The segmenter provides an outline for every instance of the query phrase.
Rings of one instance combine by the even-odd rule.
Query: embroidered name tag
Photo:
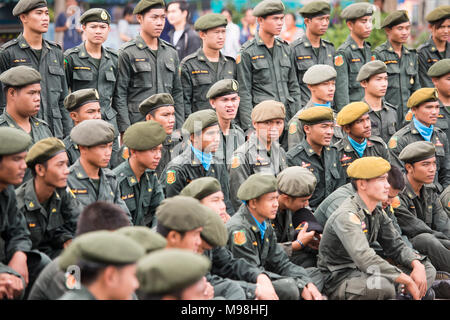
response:
[[[190,73],[194,74],[209,74],[209,71],[207,70],[195,70]]]
[[[129,199],[134,198],[135,194],[134,196],[134,192],[133,194],[129,194],[121,197],[123,199],[121,200],[125,200]]]
[[[385,61],[383,62],[387,65],[388,64],[398,64],[398,61],[394,60],[387,60],[389,61]]]
[[[252,60],[262,59],[266,56],[262,55],[259,55],[251,57]]]
[[[135,58],[135,62],[144,62],[148,61],[148,58]]]
[[[361,62],[361,59],[359,58],[355,58],[351,60],[352,63],[359,62]]]
[[[72,193],[75,194],[86,194],[88,193],[87,190],[88,189],[71,189]]]
[[[28,61],[28,59],[24,58],[20,58],[22,59],[15,59],[11,62],[16,63],[27,63]]]
[[[312,59],[312,57],[310,56],[298,56],[297,59],[299,60]]]
[[[91,70],[91,68],[89,67],[84,67],[82,66],[78,67],[76,66],[72,69],[77,70]]]

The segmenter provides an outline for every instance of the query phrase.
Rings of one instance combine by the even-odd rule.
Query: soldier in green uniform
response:
[[[389,103],[385,100],[385,94],[388,87],[388,77],[386,64],[379,60],[374,60],[364,65],[359,71],[357,79],[363,88],[365,93],[363,101],[370,107],[369,114],[371,125],[371,130],[372,136],[376,136],[381,138],[386,144],[390,138],[400,127],[401,122],[399,122],[397,115],[397,107]]]
[[[277,242],[275,233],[269,219],[274,219],[277,213],[278,207],[277,179],[271,174],[256,173],[250,176],[241,186],[238,191],[238,198],[245,202],[227,224],[228,232],[228,247],[236,258],[243,258],[266,273],[271,279],[274,287],[280,300],[297,300],[301,298],[307,300],[322,300],[320,290],[323,285],[321,275],[316,268],[305,269],[291,262],[286,253]]]
[[[408,106],[411,110],[413,114],[413,118],[411,122],[394,134],[389,141],[388,146],[391,153],[391,160],[400,167],[404,167],[403,163],[398,157],[401,151],[408,145],[416,141],[430,141],[436,146],[436,161],[437,165],[436,176],[434,182],[436,185],[439,193],[450,184],[450,178],[449,145],[446,134],[440,129],[435,126],[438,118],[440,108],[439,105],[437,91],[435,88],[422,88],[415,92],[408,100]]]
[[[402,125],[405,115],[408,111],[407,102],[411,94],[420,88],[418,68],[418,61],[416,49],[411,49],[404,47],[410,36],[410,23],[407,11],[402,10],[396,11],[388,15],[384,20],[381,26],[385,31],[388,39],[386,42],[374,49],[375,57],[385,63],[387,67],[388,81],[388,86],[385,96],[385,100],[392,105],[397,106],[398,123]]]
[[[334,66],[333,60],[335,53],[334,45],[330,42],[321,38],[326,32],[328,28],[330,19],[330,13],[331,9],[330,4],[324,1],[313,1],[303,6],[299,11],[300,15],[303,17],[306,28],[305,34],[290,44],[293,51],[294,66],[296,66],[297,77],[301,92],[301,106],[306,106],[311,97],[311,93],[308,84],[303,81],[305,72],[313,65],[321,64],[328,65],[332,67]]]
[[[67,188],[68,164],[64,143],[60,140],[52,137],[44,139],[36,143],[29,151],[25,160],[33,175],[32,179],[21,185],[16,191],[17,205],[19,210],[24,216],[31,235],[32,247],[46,254],[53,259],[70,243],[75,233],[78,217],[82,210],[81,205]]]
[[[403,233],[407,236],[415,248],[420,252],[427,255],[437,270],[450,272],[450,219],[444,210],[438,199],[439,194],[432,183],[435,175],[436,167],[436,148],[431,142],[423,141],[418,141],[410,144],[403,149],[399,157],[405,164],[406,174],[406,187],[398,196],[394,210],[396,216]]]
[[[229,168],[230,176],[230,189],[231,199],[235,212],[241,206],[241,202],[237,197],[237,191],[244,181],[251,175],[255,173],[266,173],[276,175],[287,167],[286,153],[278,141],[284,129],[285,109],[284,105],[280,102],[270,100],[266,100],[256,105],[251,114],[252,124],[256,131],[250,135],[249,139],[234,152]]]
[[[155,121],[149,120],[150,121],[135,123],[126,130],[123,138],[123,142],[128,148],[130,155],[129,159],[118,166],[112,171],[116,175],[120,189],[122,200],[124,200],[130,212],[132,219],[134,225],[146,226],[151,227],[155,224],[155,214],[156,208],[164,198],[163,190],[154,171],[158,165],[161,158],[162,143],[166,138],[166,134],[163,127]]]
[[[206,95],[210,87],[216,82],[222,79],[236,79],[236,66],[235,61],[232,57],[223,55],[220,51],[223,47],[225,42],[225,30],[227,23],[227,19],[222,14],[207,13],[196,20],[194,27],[198,32],[203,44],[196,52],[185,57],[180,63],[180,75],[183,88],[184,108],[185,118],[190,114],[199,110],[211,108],[208,99]]]
[[[70,246],[65,249],[59,258],[59,268],[64,271],[75,264],[79,269],[81,288],[78,290],[69,290],[58,300],[131,300],[134,293],[139,287],[139,283],[136,277],[136,264],[139,259],[145,255],[145,251],[143,247],[134,240],[127,236],[116,232],[102,231],[95,231],[77,237]]]
[[[450,58],[450,46],[448,43],[449,39],[448,28],[450,28],[450,5],[444,5],[439,7],[438,7],[429,13],[426,17],[429,24],[429,30],[431,31],[431,35],[430,39],[420,46],[418,47],[419,69],[419,78],[422,87],[433,87],[433,83],[427,73],[430,67],[435,63],[443,59]]]
[[[239,109],[239,119],[240,127],[245,131],[252,127],[251,113],[254,106],[265,100],[275,100],[283,103],[286,108],[285,117],[286,123],[297,112],[301,104],[301,97],[299,84],[292,61],[293,52],[287,43],[276,37],[280,34],[283,25],[285,6],[280,0],[265,0],[258,3],[253,10],[253,15],[257,18],[259,29],[254,38],[243,44],[236,58],[237,68],[237,79],[240,85],[239,94],[241,99]]]
[[[112,151],[112,145],[114,138],[114,126],[105,121],[100,119],[94,119],[92,120],[86,120],[76,126],[72,129],[70,137],[78,146],[80,150],[80,158],[69,168],[70,172],[68,178],[68,186],[84,208],[90,204],[97,201],[104,201],[113,203],[119,205],[127,214],[132,222],[132,219],[128,209],[121,197],[119,185],[115,174],[107,167],[109,163]]]
[[[348,167],[347,172],[352,179],[352,184],[356,191],[354,195],[348,197],[330,217],[325,225],[319,248],[318,266],[325,275],[325,293],[329,294],[329,298],[341,300],[390,299],[396,298],[397,285],[404,285],[408,293],[415,299],[420,299],[424,297],[434,280],[436,271],[426,257],[418,254],[404,243],[389,217],[382,210],[378,205],[380,201],[387,201],[389,186],[387,179],[390,163],[379,157],[365,157],[356,160]],[[399,267],[391,264],[379,256],[369,247],[374,241],[378,241],[389,258],[393,259]]]
[[[63,66],[63,54],[60,46],[53,42],[43,39],[43,34],[48,31],[49,20],[47,4],[45,0],[20,0],[13,9],[13,15],[20,18],[23,27],[23,31],[18,38],[11,40],[0,47],[0,73],[4,72],[9,69],[16,66],[25,65],[33,68],[37,70],[41,76],[40,108],[38,110],[37,116],[48,124],[53,135],[60,139],[69,134],[72,124],[69,116],[63,105],[63,100],[67,94],[67,86]],[[5,104],[0,101],[2,108]]]
[[[369,114],[370,109],[369,105],[363,102],[353,102],[341,109],[337,116],[337,124],[342,127],[346,134],[345,137],[334,145],[338,151],[338,157],[344,173],[348,166],[356,159],[368,156],[376,156],[381,157],[390,162],[390,154],[387,146],[381,138],[371,134],[371,120]]]
[[[122,134],[130,124],[144,120],[144,116],[139,111],[139,105],[143,100],[156,93],[170,93],[174,99],[175,103],[176,128],[180,128],[184,121],[184,108],[182,87],[179,75],[179,59],[176,49],[169,43],[159,38],[165,24],[165,4],[163,0],[141,0],[136,6],[133,12],[141,26],[141,31],[134,39],[124,44],[119,51],[118,68],[118,74],[116,80],[116,86],[112,104],[112,108],[118,112],[117,117],[119,132]]]
[[[372,25],[372,15],[374,12],[373,5],[369,3],[364,2],[351,4],[342,11],[341,18],[346,20],[347,27],[350,29],[350,34],[347,39],[337,50],[335,54],[334,61],[335,68],[337,72],[335,100],[335,108],[338,111],[348,104],[355,101],[360,101],[364,96],[364,91],[360,84],[356,79],[360,68],[369,61],[374,60],[369,42],[364,41],[371,35]]]
[[[450,218],[450,186],[448,186],[442,193],[439,198],[442,206],[443,208],[446,212],[449,218]]]
[[[301,120],[302,128],[305,133],[305,138],[294,148],[288,151],[287,156],[287,161],[289,166],[299,166],[309,169],[315,176],[317,180],[317,185],[309,201],[310,206],[313,210],[330,194],[341,185],[345,184],[345,174],[339,162],[337,148],[331,144],[333,133],[334,122],[333,109],[326,107],[318,106],[306,109],[300,113],[299,118]]]

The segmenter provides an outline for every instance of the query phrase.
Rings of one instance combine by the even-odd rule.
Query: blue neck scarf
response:
[[[206,171],[208,171],[210,167],[212,159],[212,153],[205,153],[195,148],[191,145],[191,147],[195,155],[201,162]]]
[[[431,127],[427,127],[415,118],[415,116],[413,116],[413,119],[414,125],[423,138],[427,141],[430,142],[434,130],[434,126],[432,125],[429,126]]]
[[[253,216],[252,214],[252,217],[256,223],[260,231],[261,235],[261,240],[265,239],[264,238],[264,235],[267,227],[266,225],[266,221],[263,221],[263,223],[259,223]]]
[[[367,139],[364,139],[363,143],[361,143],[361,144],[352,139],[349,135],[348,138],[351,144],[354,149],[358,154],[361,157],[363,157],[364,152],[367,146]]]
[[[330,107],[331,109],[331,102],[327,102],[326,104],[313,103],[314,106],[321,106]]]

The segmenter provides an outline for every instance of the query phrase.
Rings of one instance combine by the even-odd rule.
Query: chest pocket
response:
[[[115,82],[116,80],[116,78],[114,72],[112,70],[108,70],[110,71],[105,72],[105,77],[108,82]]]
[[[49,217],[49,223],[47,227],[47,230],[53,230],[58,228],[64,225],[64,220],[61,214],[60,213],[52,212],[51,211],[48,213]]]
[[[253,78],[254,82],[258,82],[263,84],[270,83],[271,78],[269,66],[269,63],[266,58],[259,58],[255,60],[252,60],[253,70],[254,68]]]
[[[54,78],[53,79],[53,81],[49,78],[48,85],[50,86],[50,90],[53,91],[62,91],[61,84],[61,79],[65,74],[63,69],[61,66],[53,65],[49,65],[48,69],[49,71],[50,78]]]
[[[414,62],[412,66],[411,63],[409,63],[407,68],[406,69],[406,73],[408,76],[407,83],[407,85],[410,89],[414,84],[415,86],[414,80],[415,82],[414,77],[416,76],[417,72],[417,66],[414,65]]]
[[[197,70],[195,70],[191,71],[191,75],[193,87],[194,86],[208,85],[212,84],[212,78],[210,73],[209,70],[199,69]]]
[[[387,64],[388,82],[388,86],[391,88],[399,88],[400,86],[399,78],[400,74],[400,69],[398,63],[389,63]]]
[[[289,73],[292,67],[291,62],[287,56],[285,56],[280,62],[281,68],[280,73],[281,71],[281,77],[282,81],[288,81],[289,79]],[[284,52],[283,55],[285,55]]]
[[[33,244],[33,248],[36,248],[42,240],[44,231],[41,222],[38,218],[39,217],[36,216],[40,214],[38,210],[31,212],[25,212],[25,217],[28,229],[30,232],[30,237]]]
[[[135,73],[134,77],[132,77],[132,87],[143,88],[151,88],[152,86],[152,68],[150,63],[146,61],[133,61],[132,64],[132,68],[134,73]]]
[[[74,69],[73,72],[73,79],[79,81],[92,81],[93,79],[93,73],[91,70],[83,69]]]
[[[164,80],[165,90],[169,92],[170,93],[172,92],[173,84],[173,80],[175,75],[176,69],[175,65],[174,65],[173,61],[166,61],[165,64],[165,71],[163,75],[162,76]]]
[[[361,88],[360,84],[356,80],[359,71],[363,65],[363,61],[361,57],[350,57],[349,64],[349,87],[357,89]]]

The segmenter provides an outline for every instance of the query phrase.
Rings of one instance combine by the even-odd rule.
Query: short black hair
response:
[[[173,1],[169,2],[166,6],[166,10],[172,4],[177,4],[178,2],[180,10],[183,12],[183,11],[187,11],[189,14],[189,5],[187,1],[183,0],[175,0],[177,1]]]
[[[123,17],[127,16],[128,15],[132,15],[133,13],[133,8],[129,6],[126,6],[124,9],[123,13]]]
[[[183,239],[184,237],[186,232],[182,231],[178,231],[165,226],[159,223],[158,222],[156,229],[156,230],[159,234],[165,238],[166,238],[170,231],[174,231],[178,232],[181,236]]]
[[[357,183],[355,182],[359,179],[356,179],[352,178],[350,182],[351,182],[351,184],[356,191],[358,191]]]
[[[402,191],[405,187],[405,182],[403,173],[400,168],[394,165],[391,165],[391,169],[388,173],[388,182],[392,188],[398,190]]]
[[[222,7],[221,13],[226,12],[228,12],[231,17],[232,17],[232,11],[229,9],[225,7],[223,9]]]
[[[170,295],[175,297],[176,299],[181,300],[182,294],[183,290],[184,292],[184,287],[183,289],[180,289],[173,292],[161,293],[156,294],[152,294],[146,293],[138,289],[138,290],[136,293],[137,296],[139,300],[162,300],[165,295]]]
[[[80,268],[80,282],[85,286],[89,285],[96,281],[100,273],[106,269],[107,267],[112,266],[118,269],[121,269],[128,264],[120,265],[114,265],[88,261],[84,260],[79,260],[76,265]]]
[[[48,165],[48,161],[48,160],[41,163],[37,163],[35,162],[29,165],[28,166],[28,167],[30,170],[34,179],[36,176],[36,170],[35,168],[37,164],[42,164],[46,170]]]
[[[438,28],[440,28],[445,21],[450,18],[450,17],[444,17],[444,18],[428,23],[432,26]]]

